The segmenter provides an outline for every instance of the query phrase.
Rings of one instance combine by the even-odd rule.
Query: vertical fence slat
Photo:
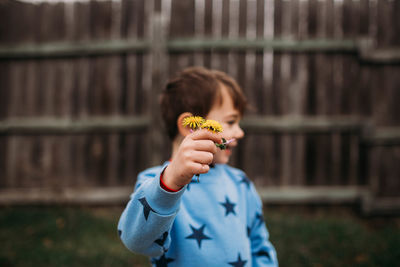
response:
[[[148,98],[150,102],[146,113],[151,117],[150,138],[150,142],[146,149],[149,151],[165,151],[165,146],[163,149],[163,145],[165,140],[163,136],[159,125],[161,125],[160,111],[156,96],[159,95],[168,76],[168,59],[165,47],[166,47],[166,40],[167,36],[166,34],[170,32],[171,12],[171,0],[162,1],[161,12],[154,12],[149,19],[153,21],[153,27],[151,30],[151,39],[154,45],[152,46],[151,65],[151,73],[152,81],[150,89],[148,93]],[[166,155],[159,153],[151,153],[151,157],[148,162],[152,165],[158,165],[164,160],[166,160]]]
[[[332,90],[330,103],[333,111],[332,115],[338,115],[341,111],[341,102],[343,90],[343,59],[342,55],[334,55],[332,59],[332,83],[331,90]],[[342,174],[343,162],[341,158],[342,152],[342,135],[339,133],[333,133],[331,138],[332,138],[331,146],[332,154],[332,162],[331,166],[332,172],[332,179],[333,184],[340,184],[342,180],[341,175]],[[332,37],[340,39],[343,38],[343,29],[342,25],[343,17],[343,2],[334,1],[332,6],[333,18],[333,28]]]
[[[73,117],[73,88],[75,75],[74,72],[75,62],[67,59],[60,61],[60,75],[58,84],[60,84],[59,88],[58,99],[59,99],[58,112],[59,116],[63,118],[69,118]],[[59,138],[58,144],[57,144],[59,156],[59,170],[57,176],[63,186],[75,186],[74,176],[72,175],[70,171],[73,165],[73,147],[75,143],[74,139],[70,136],[64,136]],[[62,28],[64,33],[63,40],[70,40],[74,38],[74,31],[75,27],[73,23],[75,15],[73,5],[72,3],[63,3],[59,8],[63,14],[60,28]]]
[[[108,79],[107,90],[110,101],[110,111],[107,113],[113,116],[118,116],[121,112],[120,106],[121,100],[121,79],[120,81],[121,73],[121,57],[117,55],[111,57],[108,66],[108,70],[107,74],[109,75]],[[117,185],[119,173],[118,166],[118,161],[120,160],[119,141],[120,137],[118,133],[111,133],[108,137],[107,143],[108,149],[106,160],[108,164],[107,175],[107,185]],[[122,7],[120,1],[111,1],[111,16],[110,39],[121,39],[121,21]]]
[[[141,86],[141,74],[142,76],[140,57],[138,54],[129,54],[122,59],[123,83],[123,93],[122,106],[126,115],[135,115],[140,110],[139,107],[140,98],[138,92],[142,91]],[[145,13],[143,1],[131,1],[123,0],[122,5],[123,16],[121,19],[124,21],[122,31],[123,38],[132,39],[139,39],[139,25],[143,27],[144,22],[140,23],[140,12]],[[133,183],[135,174],[135,152],[138,148],[136,143],[135,136],[129,135],[122,135],[120,142],[120,147],[124,150],[119,167],[122,168],[121,172],[123,172],[123,183],[128,184]]]
[[[271,98],[270,105],[270,109],[271,115],[282,115],[281,104],[282,99],[281,94],[282,87],[281,82],[281,61],[282,53],[274,51],[272,55],[272,59],[270,71],[272,75],[272,81],[270,93]],[[282,138],[278,134],[274,134],[269,136],[267,144],[270,147],[267,160],[270,160],[268,164],[269,171],[268,172],[270,176],[268,180],[268,185],[281,185],[280,178],[281,180],[281,164],[282,160],[281,149],[281,142]],[[273,35],[274,38],[281,39],[282,37],[282,1],[275,0],[273,3],[273,16],[268,22],[272,23],[273,27],[270,31]]]
[[[89,93],[90,83],[91,67],[92,65],[89,59],[85,58],[80,58],[75,61],[75,67],[74,76],[75,80],[74,89],[74,111],[76,118],[83,119],[89,117]],[[87,149],[87,143],[90,137],[83,135],[77,135],[74,139],[74,144],[72,156],[73,160],[72,166],[75,166],[71,182],[76,186],[87,186],[90,179],[87,162],[90,156]],[[77,2],[73,4],[74,24],[73,34],[75,40],[84,42],[90,40],[90,5],[83,3]]]
[[[244,51],[239,57],[240,66],[238,66],[238,73],[242,73],[242,77],[239,81],[239,83],[242,87],[250,104],[257,109],[253,112],[258,113],[257,99],[254,91],[255,87],[256,71],[256,55],[254,51]],[[247,39],[256,39],[256,24],[257,14],[256,10],[257,6],[255,0],[251,0],[249,1],[241,1],[239,5],[240,6],[239,29],[239,36],[245,37]],[[260,146],[257,142],[257,137],[253,137],[246,141],[247,145],[244,148],[245,153],[244,164],[248,169],[255,170],[260,168],[263,164],[262,160],[263,156],[263,151],[256,148]],[[260,175],[253,171],[253,172],[249,174],[252,179],[257,180],[261,179]],[[254,158],[248,157],[253,153]]]
[[[205,34],[205,0],[195,0],[194,7],[194,35],[192,35],[196,38],[204,38]],[[195,52],[194,55],[194,65],[199,66],[204,66],[204,60],[203,53],[201,52]]]
[[[36,144],[36,138],[30,138],[24,137],[20,139],[23,143],[24,151],[23,156],[23,160],[20,165],[23,166],[24,172],[21,177],[21,185],[28,186],[37,186],[40,184],[39,177],[41,176],[35,175],[38,171],[34,159],[37,155],[34,155],[34,147]],[[37,87],[38,83],[37,82],[37,66],[38,64],[32,60],[30,60],[25,63],[26,65],[26,84],[23,90],[26,95],[26,103],[24,112],[23,116],[34,116],[37,114],[37,110],[35,100],[35,96],[38,92]]]
[[[377,45],[381,47],[391,46],[390,45],[392,41],[392,33],[394,31],[390,31],[386,30],[391,27],[392,27],[392,21],[391,17],[392,3],[396,1],[388,0],[379,0],[377,4]]]
[[[329,114],[330,98],[328,97],[332,92],[332,77],[329,71],[331,63],[331,55],[327,55],[322,53],[317,53],[315,56],[315,80],[316,78],[315,85],[316,90],[315,94],[316,104],[315,109],[316,115],[323,116],[328,116]],[[329,135],[321,135],[316,138],[317,152],[315,164],[316,172],[316,183],[322,185],[332,184],[331,173],[331,139]],[[316,38],[334,38],[328,35],[328,21],[332,20],[332,10],[329,5],[329,1],[319,1],[315,3],[315,20],[316,24],[315,29],[315,34]]]
[[[10,70],[10,79],[9,88],[10,96],[8,117],[22,117],[27,115],[26,113],[33,111],[32,96],[35,87],[34,66],[32,62],[18,62],[9,64]],[[29,138],[25,137],[20,137],[10,136],[6,152],[7,164],[6,178],[5,184],[9,187],[18,187],[25,186],[31,177],[29,169],[31,165],[29,161],[31,150],[31,144]],[[4,34],[11,39],[11,43],[18,42],[33,42],[35,38],[33,34],[35,32],[33,28],[35,17],[35,5],[23,5],[20,3],[12,3],[9,12],[10,17],[14,18],[11,25],[14,30],[9,33]],[[25,29],[29,30],[24,35]],[[19,152],[24,150],[24,154]]]
[[[294,113],[298,116],[304,114],[306,110],[305,104],[304,103],[307,97],[307,91],[309,80],[309,76],[307,70],[307,55],[303,54],[293,55],[295,63],[295,70],[292,79],[292,85],[294,92]],[[305,148],[306,136],[303,134],[299,134],[294,137],[295,139],[293,161],[293,168],[292,177],[294,185],[304,185],[306,180],[305,165],[306,160],[305,155]],[[300,40],[306,39],[308,36],[308,1],[300,0],[297,4],[293,11],[297,13],[297,21],[292,21],[292,27],[295,37]]]
[[[10,74],[9,73],[9,68],[10,64],[7,62],[0,62],[0,121],[7,118],[8,103],[9,97],[9,93],[7,89],[9,88],[9,83],[8,79]],[[8,137],[2,136],[0,138],[0,177],[3,177],[0,180],[0,188],[6,187],[7,181],[7,152],[7,145]],[[0,18],[3,13],[3,9],[0,5]],[[1,36],[0,39],[1,41]]]
[[[293,90],[291,78],[292,76],[292,65],[293,63],[291,54],[283,53],[280,58],[280,74],[279,78],[280,80],[280,99],[279,99],[281,111],[283,115],[293,115]],[[282,150],[281,154],[282,156],[280,165],[281,171],[280,181],[282,185],[286,186],[291,183],[292,174],[291,154],[292,156],[292,135],[284,134],[283,133],[280,145]],[[292,38],[293,32],[292,26],[293,12],[293,1],[282,1],[281,14],[281,38]]]
[[[220,39],[222,35],[222,19],[223,1],[221,0],[213,0],[211,4],[211,17],[212,26],[211,37],[216,39]],[[211,64],[210,68],[215,69],[222,69],[222,57],[220,52],[215,52],[211,51]]]
[[[272,115],[273,111],[273,105],[274,101],[273,94],[273,76],[274,56],[272,51],[264,51],[262,55],[262,83],[259,100],[264,104],[258,105],[260,114],[268,115]],[[264,166],[261,170],[265,173],[264,178],[266,185],[270,184],[273,179],[273,166],[274,164],[272,159],[274,155],[274,136],[268,135],[263,138],[261,138],[265,153],[262,162]],[[275,14],[274,7],[274,0],[267,0],[263,3],[264,5],[261,19],[263,27],[262,37],[266,39],[273,39],[274,35],[274,18]]]
[[[141,114],[151,116],[151,109],[154,102],[153,93],[158,83],[153,83],[153,65],[154,63],[153,54],[149,53],[147,54],[139,55],[137,69],[142,69],[142,74],[140,82],[137,83],[140,93],[137,99],[141,101],[140,109],[138,109],[136,114]],[[139,149],[133,151],[135,157],[132,163],[129,163],[133,168],[134,175],[140,171],[152,164],[151,159],[152,154],[148,144],[147,144],[142,141],[145,136],[148,138],[148,134],[139,135],[135,137],[136,147]],[[141,26],[142,34],[138,35],[147,40],[152,40],[154,33],[154,17],[157,11],[156,7],[157,1],[152,0],[150,1],[142,1],[143,9],[143,22]],[[167,64],[168,58],[164,58],[165,62],[160,62],[163,64]],[[168,9],[168,5],[166,8],[163,3],[162,10]],[[133,164],[134,161],[139,164]],[[165,32],[168,28],[166,25]],[[136,174],[134,178],[136,178]]]
[[[14,136],[10,136],[7,141],[6,156],[6,172],[5,183],[4,181],[6,187],[17,187],[17,171],[16,167],[18,160],[18,151],[20,151],[18,137]],[[18,85],[22,79],[20,78],[21,68],[21,62],[11,62],[9,65],[9,83],[8,83],[10,95],[10,100],[9,104],[8,117],[16,116],[17,109],[18,103],[17,101],[21,99],[19,95],[22,87]]]
[[[174,0],[176,1],[172,1],[168,8],[163,14],[166,19],[165,23],[166,25],[170,24],[169,31],[169,38],[188,38],[189,36],[193,36],[195,27],[194,12],[195,3],[194,0],[188,1],[178,1]],[[193,65],[194,59],[193,54],[189,52],[183,53],[169,54],[169,65],[170,75],[172,75],[178,71],[186,67]]]
[[[229,8],[228,12],[229,18],[228,39],[233,39],[237,38],[239,30],[239,0],[229,0]],[[227,59],[228,65],[227,73],[233,77],[237,77],[237,61],[238,57],[237,53],[231,52],[233,51],[228,51]],[[244,166],[243,158],[245,158],[244,154],[245,152],[245,141],[241,141],[239,144],[238,149],[235,151],[232,163],[243,168]],[[242,83],[240,85],[244,91]]]

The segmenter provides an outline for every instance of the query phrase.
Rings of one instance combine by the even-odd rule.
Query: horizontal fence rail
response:
[[[361,132],[367,124],[363,121],[358,119],[345,117],[338,118],[326,117],[283,116],[277,117],[269,116],[267,117],[255,117],[245,118],[240,124],[248,131],[252,133],[264,133],[262,134],[271,133],[321,133],[344,132]]]
[[[328,117],[272,116],[259,116],[255,117],[246,117],[240,122],[241,126],[247,133],[256,134],[321,134],[344,133],[353,133],[360,135],[364,144],[374,146],[392,146],[400,145],[400,127],[395,127],[381,128],[377,130],[367,121],[349,117]],[[92,117],[83,119],[53,118],[32,118],[0,120],[0,135],[66,135],[75,134],[104,133],[124,132],[128,133],[143,132],[149,129],[151,122],[147,116],[123,117]]]
[[[113,40],[109,41],[101,41],[81,43],[64,43],[56,42],[58,43],[35,44],[28,44],[5,47],[0,47],[0,59],[15,59],[38,58],[60,58],[75,57],[98,56],[102,56],[127,53],[131,53],[146,52],[150,49],[151,45],[148,41],[132,40]]]
[[[86,119],[78,119],[74,120],[66,118],[40,118],[18,119],[9,119],[4,121],[0,121],[0,135],[34,135],[38,134],[45,135],[53,135],[64,134],[68,135],[73,134],[125,132],[133,133],[136,132],[144,131],[150,126],[150,120],[145,116],[139,117],[94,117]]]
[[[363,140],[367,145],[374,146],[399,146],[400,144],[400,127],[389,127],[387,128],[383,128],[377,129],[370,134],[366,136]]]
[[[276,39],[270,40],[254,39],[256,40],[246,39],[223,39],[219,40],[205,39],[182,39],[180,40],[170,40],[167,44],[168,51],[177,52],[181,52],[197,50],[213,50],[217,51],[238,50],[274,51],[281,52],[358,52],[357,42],[350,40],[331,40],[327,39],[293,40]]]
[[[42,204],[50,204],[54,203],[65,204],[92,204],[90,205],[105,204],[111,205],[118,204],[124,204],[128,200],[131,193],[131,189],[126,187],[112,187],[108,188],[69,188],[54,190],[50,188],[44,189],[35,188],[15,190],[0,190],[0,205],[15,204],[27,204],[31,203]],[[332,204],[352,204],[359,201],[367,194],[368,190],[364,187],[324,187],[318,186],[313,188],[305,187],[290,187],[268,188],[260,189],[259,194],[263,201],[272,204],[304,204],[309,203]],[[25,199],[20,197],[21,192],[24,192]]]
[[[307,204],[348,205],[361,204],[362,211],[366,214],[380,214],[378,215],[393,214],[393,210],[398,210],[400,206],[400,202],[398,198],[384,198],[376,199],[371,193],[368,187],[362,186],[347,186],[345,187],[333,186],[325,187],[317,186],[315,187],[275,187],[258,189],[259,194],[263,202],[270,204],[302,205]],[[51,188],[8,189],[0,189],[0,206],[15,205],[52,205],[56,204],[63,205],[124,205],[129,199],[132,189],[127,187],[91,187],[89,188],[58,188],[55,190]]]
[[[171,53],[202,51],[246,51],[250,50],[257,51],[267,51],[297,53],[355,53],[359,55],[361,61],[382,64],[393,64],[400,63],[400,48],[374,49],[370,41],[363,40],[357,41],[353,40],[317,39],[301,40],[269,39],[196,39],[175,39],[166,41],[165,46],[167,51]],[[118,54],[137,53],[145,53],[151,51],[153,45],[151,41],[143,40],[101,40],[83,43],[55,43],[33,44],[26,44],[14,46],[0,46],[0,60],[39,58],[64,58],[75,57],[102,56]]]

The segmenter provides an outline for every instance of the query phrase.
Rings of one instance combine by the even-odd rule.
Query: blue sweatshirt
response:
[[[160,175],[168,163],[161,166],[153,167],[139,174],[134,193],[122,214],[118,226],[118,230],[121,240],[130,251],[150,256],[153,266],[182,266],[186,267],[205,266],[277,266],[278,262],[275,249],[269,241],[269,235],[263,220],[262,209],[262,203],[252,183],[242,171],[225,165],[216,165],[206,174],[201,174],[198,182],[196,177],[187,185],[178,192],[168,192],[160,187]]]

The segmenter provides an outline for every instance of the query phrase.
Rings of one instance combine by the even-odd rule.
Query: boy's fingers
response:
[[[196,131],[193,133],[192,134],[192,138],[193,140],[197,140],[208,139],[213,141],[216,143],[221,143],[221,139],[222,139],[221,135],[218,133],[214,133],[210,131],[205,129],[201,129],[201,130]]]
[[[210,140],[194,140],[195,145],[195,149],[198,151],[208,151],[214,154],[217,152],[217,148],[214,142]]]
[[[213,154],[209,152],[199,151],[193,151],[192,153],[193,161],[198,163],[205,164],[210,164],[213,162],[214,156]]]
[[[208,164],[194,163],[192,166],[192,170],[193,170],[195,174],[204,174],[208,172],[210,168]]]

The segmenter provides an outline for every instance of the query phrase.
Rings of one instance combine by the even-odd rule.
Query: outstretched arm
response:
[[[141,173],[138,178],[138,185],[130,200],[122,214],[118,225],[118,229],[121,239],[127,248],[132,251],[154,257],[162,255],[170,246],[171,239],[169,234],[178,211],[181,197],[185,189],[185,185],[189,183],[195,174],[207,173],[209,170],[209,165],[213,160],[213,155],[217,149],[214,142],[220,142],[220,137],[206,130],[200,130],[186,136],[180,145],[170,164],[164,168],[160,168],[151,173],[147,172]],[[161,178],[167,187],[178,192],[170,192],[162,188],[160,184]]]
[[[169,233],[176,215],[179,209],[180,198],[184,191],[184,189],[177,192],[168,192],[160,187],[160,178],[161,170],[157,173],[143,173],[139,176],[138,183],[140,183],[123,212],[119,221],[118,230],[122,241],[128,249],[134,252],[139,253],[153,257],[162,255],[169,247],[170,241]],[[145,177],[147,176],[155,176],[153,177]]]

